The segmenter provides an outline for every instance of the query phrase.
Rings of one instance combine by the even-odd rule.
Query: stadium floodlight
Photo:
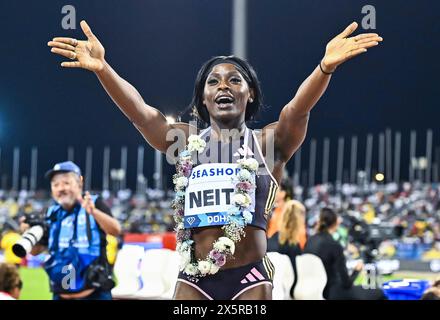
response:
[[[375,176],[376,181],[381,182],[383,181],[385,177],[384,174],[380,173],[377,173]]]

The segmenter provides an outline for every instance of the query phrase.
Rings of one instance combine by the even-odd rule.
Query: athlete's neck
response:
[[[211,125],[212,133],[211,138],[219,141],[228,143],[231,139],[234,140],[238,139],[242,136],[244,135],[246,128],[245,122],[240,123],[238,126],[231,126],[214,122],[215,121],[211,121]]]

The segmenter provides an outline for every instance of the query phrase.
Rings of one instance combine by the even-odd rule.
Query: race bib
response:
[[[237,164],[221,163],[213,164],[202,164],[194,168],[190,177],[185,196],[185,205],[184,228],[191,228],[223,225],[228,222],[228,211],[233,205],[232,200],[234,193],[237,175],[240,170]],[[255,210],[255,191],[250,194],[251,200],[251,205],[247,208],[252,214]]]

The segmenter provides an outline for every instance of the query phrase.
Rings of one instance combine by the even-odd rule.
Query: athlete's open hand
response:
[[[91,29],[85,21],[81,21],[80,25],[88,40],[78,40],[73,38],[59,37],[54,38],[53,40],[48,42],[48,46],[52,47],[51,52],[76,61],[63,62],[61,64],[62,67],[75,68],[81,68],[96,72],[102,70],[104,66],[104,61],[105,49],[97,38],[92,32]]]
[[[345,29],[345,30],[330,41],[327,45],[325,55],[322,62],[325,71],[332,72],[341,64],[350,59],[362,53],[367,52],[368,49],[377,45],[384,39],[375,33],[370,33],[360,34],[352,37],[348,37],[358,28],[358,23],[354,22]]]

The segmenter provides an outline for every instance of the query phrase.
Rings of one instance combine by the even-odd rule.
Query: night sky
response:
[[[93,74],[84,70],[61,69],[60,64],[63,59],[50,53],[47,42],[56,36],[84,38],[78,23],[85,18],[106,49],[106,59],[118,73],[137,88],[146,102],[158,108],[165,114],[176,114],[190,103],[195,77],[199,67],[213,55],[231,55],[231,21],[232,1],[184,0],[111,0],[51,1],[0,1],[0,56],[2,64],[0,74],[0,174],[10,176],[12,169],[12,147],[21,147],[20,175],[29,175],[31,146],[39,147],[38,175],[40,188],[48,185],[42,178],[43,173],[55,163],[67,159],[67,146],[75,146],[75,160],[84,170],[86,146],[94,147],[92,186],[101,188],[102,150],[107,145],[111,147],[111,169],[119,166],[121,146],[129,146],[128,185],[133,186],[135,181],[136,149],[138,145],[146,145],[145,174],[152,179],[154,151],[111,101]],[[326,93],[312,112],[306,141],[303,146],[303,163],[307,163],[309,138],[317,138],[319,151],[324,137],[331,137],[331,178],[334,174],[337,136],[359,136],[359,165],[363,166],[365,137],[367,133],[375,133],[373,158],[377,158],[377,134],[387,128],[402,132],[402,153],[407,154],[410,129],[418,131],[418,155],[424,153],[426,129],[434,129],[434,146],[440,145],[437,123],[439,118],[438,103],[440,64],[439,16],[440,2],[434,1],[282,0],[248,0],[248,59],[259,75],[267,107],[255,129],[276,120],[281,109],[293,96],[301,83],[316,66],[324,53],[326,43],[353,21],[361,22],[363,5],[373,5],[377,11],[376,30],[384,39],[382,44],[363,55],[342,65],[335,74]],[[62,7],[69,4],[76,8],[77,30],[62,30]],[[407,158],[402,158],[403,176],[407,175]],[[168,165],[165,171],[169,175],[173,169]],[[346,156],[350,145],[346,140]],[[361,29],[354,33],[368,32]]]

